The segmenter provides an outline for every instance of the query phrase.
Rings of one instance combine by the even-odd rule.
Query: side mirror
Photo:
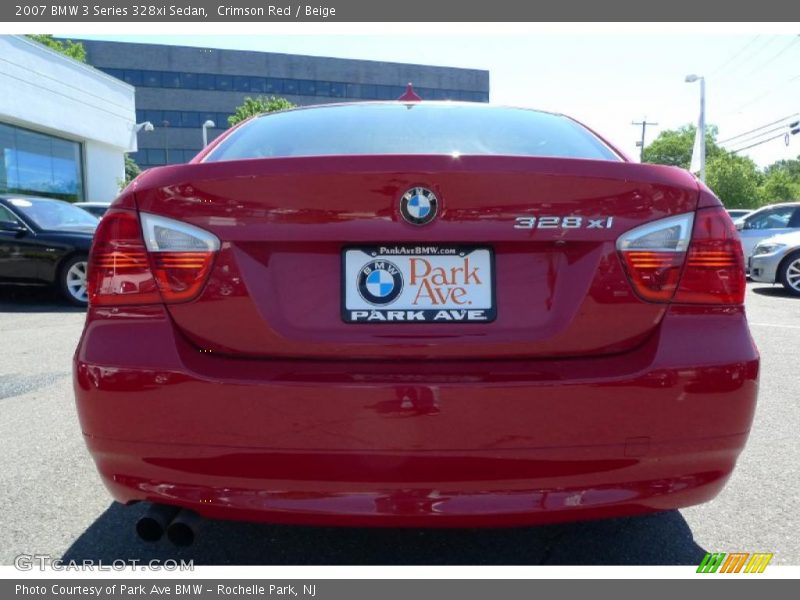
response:
[[[745,221],[741,220],[736,222],[735,225],[736,230],[740,231],[744,229],[745,229]]]
[[[18,238],[19,237],[27,233],[27,228],[19,222],[11,221],[0,221],[0,231],[12,233],[16,234]]]

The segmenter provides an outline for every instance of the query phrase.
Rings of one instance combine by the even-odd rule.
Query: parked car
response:
[[[751,256],[756,245],[760,242],[775,235],[800,230],[800,202],[791,202],[769,205],[757,210],[736,222],[736,227],[739,232],[746,261]]]
[[[67,301],[78,306],[86,306],[88,302],[86,283],[87,259],[93,236],[98,223],[97,218],[68,202],[52,199],[28,196],[0,195],[0,284],[22,286],[55,286]]]
[[[744,261],[734,225],[717,198],[693,176],[679,168],[634,163],[584,126],[563,115],[486,104],[406,101],[308,106],[253,118],[223,134],[189,164],[153,168],[140,175],[113,204],[98,228],[90,259],[90,306],[74,364],[76,399],[84,438],[108,489],[120,503],[151,503],[137,530],[144,539],[191,540],[191,523],[200,517],[307,524],[405,526],[503,526],[636,514],[704,503],[722,490],[746,441],[755,407],[759,361],[744,312]]]
[[[734,222],[752,213],[753,211],[749,209],[725,209]]]
[[[76,202],[75,205],[85,210],[91,214],[99,219],[101,219],[107,211],[112,204],[109,202]]]
[[[790,294],[800,296],[800,231],[777,235],[760,242],[755,248],[750,261],[750,276],[754,281],[768,283],[781,283]]]

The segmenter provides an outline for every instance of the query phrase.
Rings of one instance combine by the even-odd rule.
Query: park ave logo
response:
[[[356,289],[361,299],[369,305],[360,310],[354,305],[348,316],[350,321],[490,321],[491,295],[488,252],[479,258],[466,253],[461,256],[423,256],[397,257],[392,260],[377,258],[369,261],[360,268],[356,275]]]

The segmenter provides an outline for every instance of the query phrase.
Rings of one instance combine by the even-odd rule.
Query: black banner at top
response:
[[[90,0],[4,0],[0,5],[0,19],[4,22],[197,22],[230,22],[253,21],[285,23],[291,22],[612,22],[666,21],[671,22],[792,22],[800,20],[800,3],[783,0],[762,0],[752,3],[736,3],[724,0],[677,0],[645,2],[641,0],[569,0],[551,1],[492,0],[474,1],[455,0],[434,2],[427,0],[404,0],[397,2],[381,2],[377,0],[317,0],[308,4],[291,0]]]

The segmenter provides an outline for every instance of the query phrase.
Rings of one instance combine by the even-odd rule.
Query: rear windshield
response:
[[[592,133],[567,117],[537,111],[472,104],[431,103],[407,104],[398,102],[382,104],[355,104],[286,111],[258,117],[235,131],[206,157],[206,161],[305,156],[398,154],[403,155],[490,155],[556,157],[620,161],[619,157]]]

